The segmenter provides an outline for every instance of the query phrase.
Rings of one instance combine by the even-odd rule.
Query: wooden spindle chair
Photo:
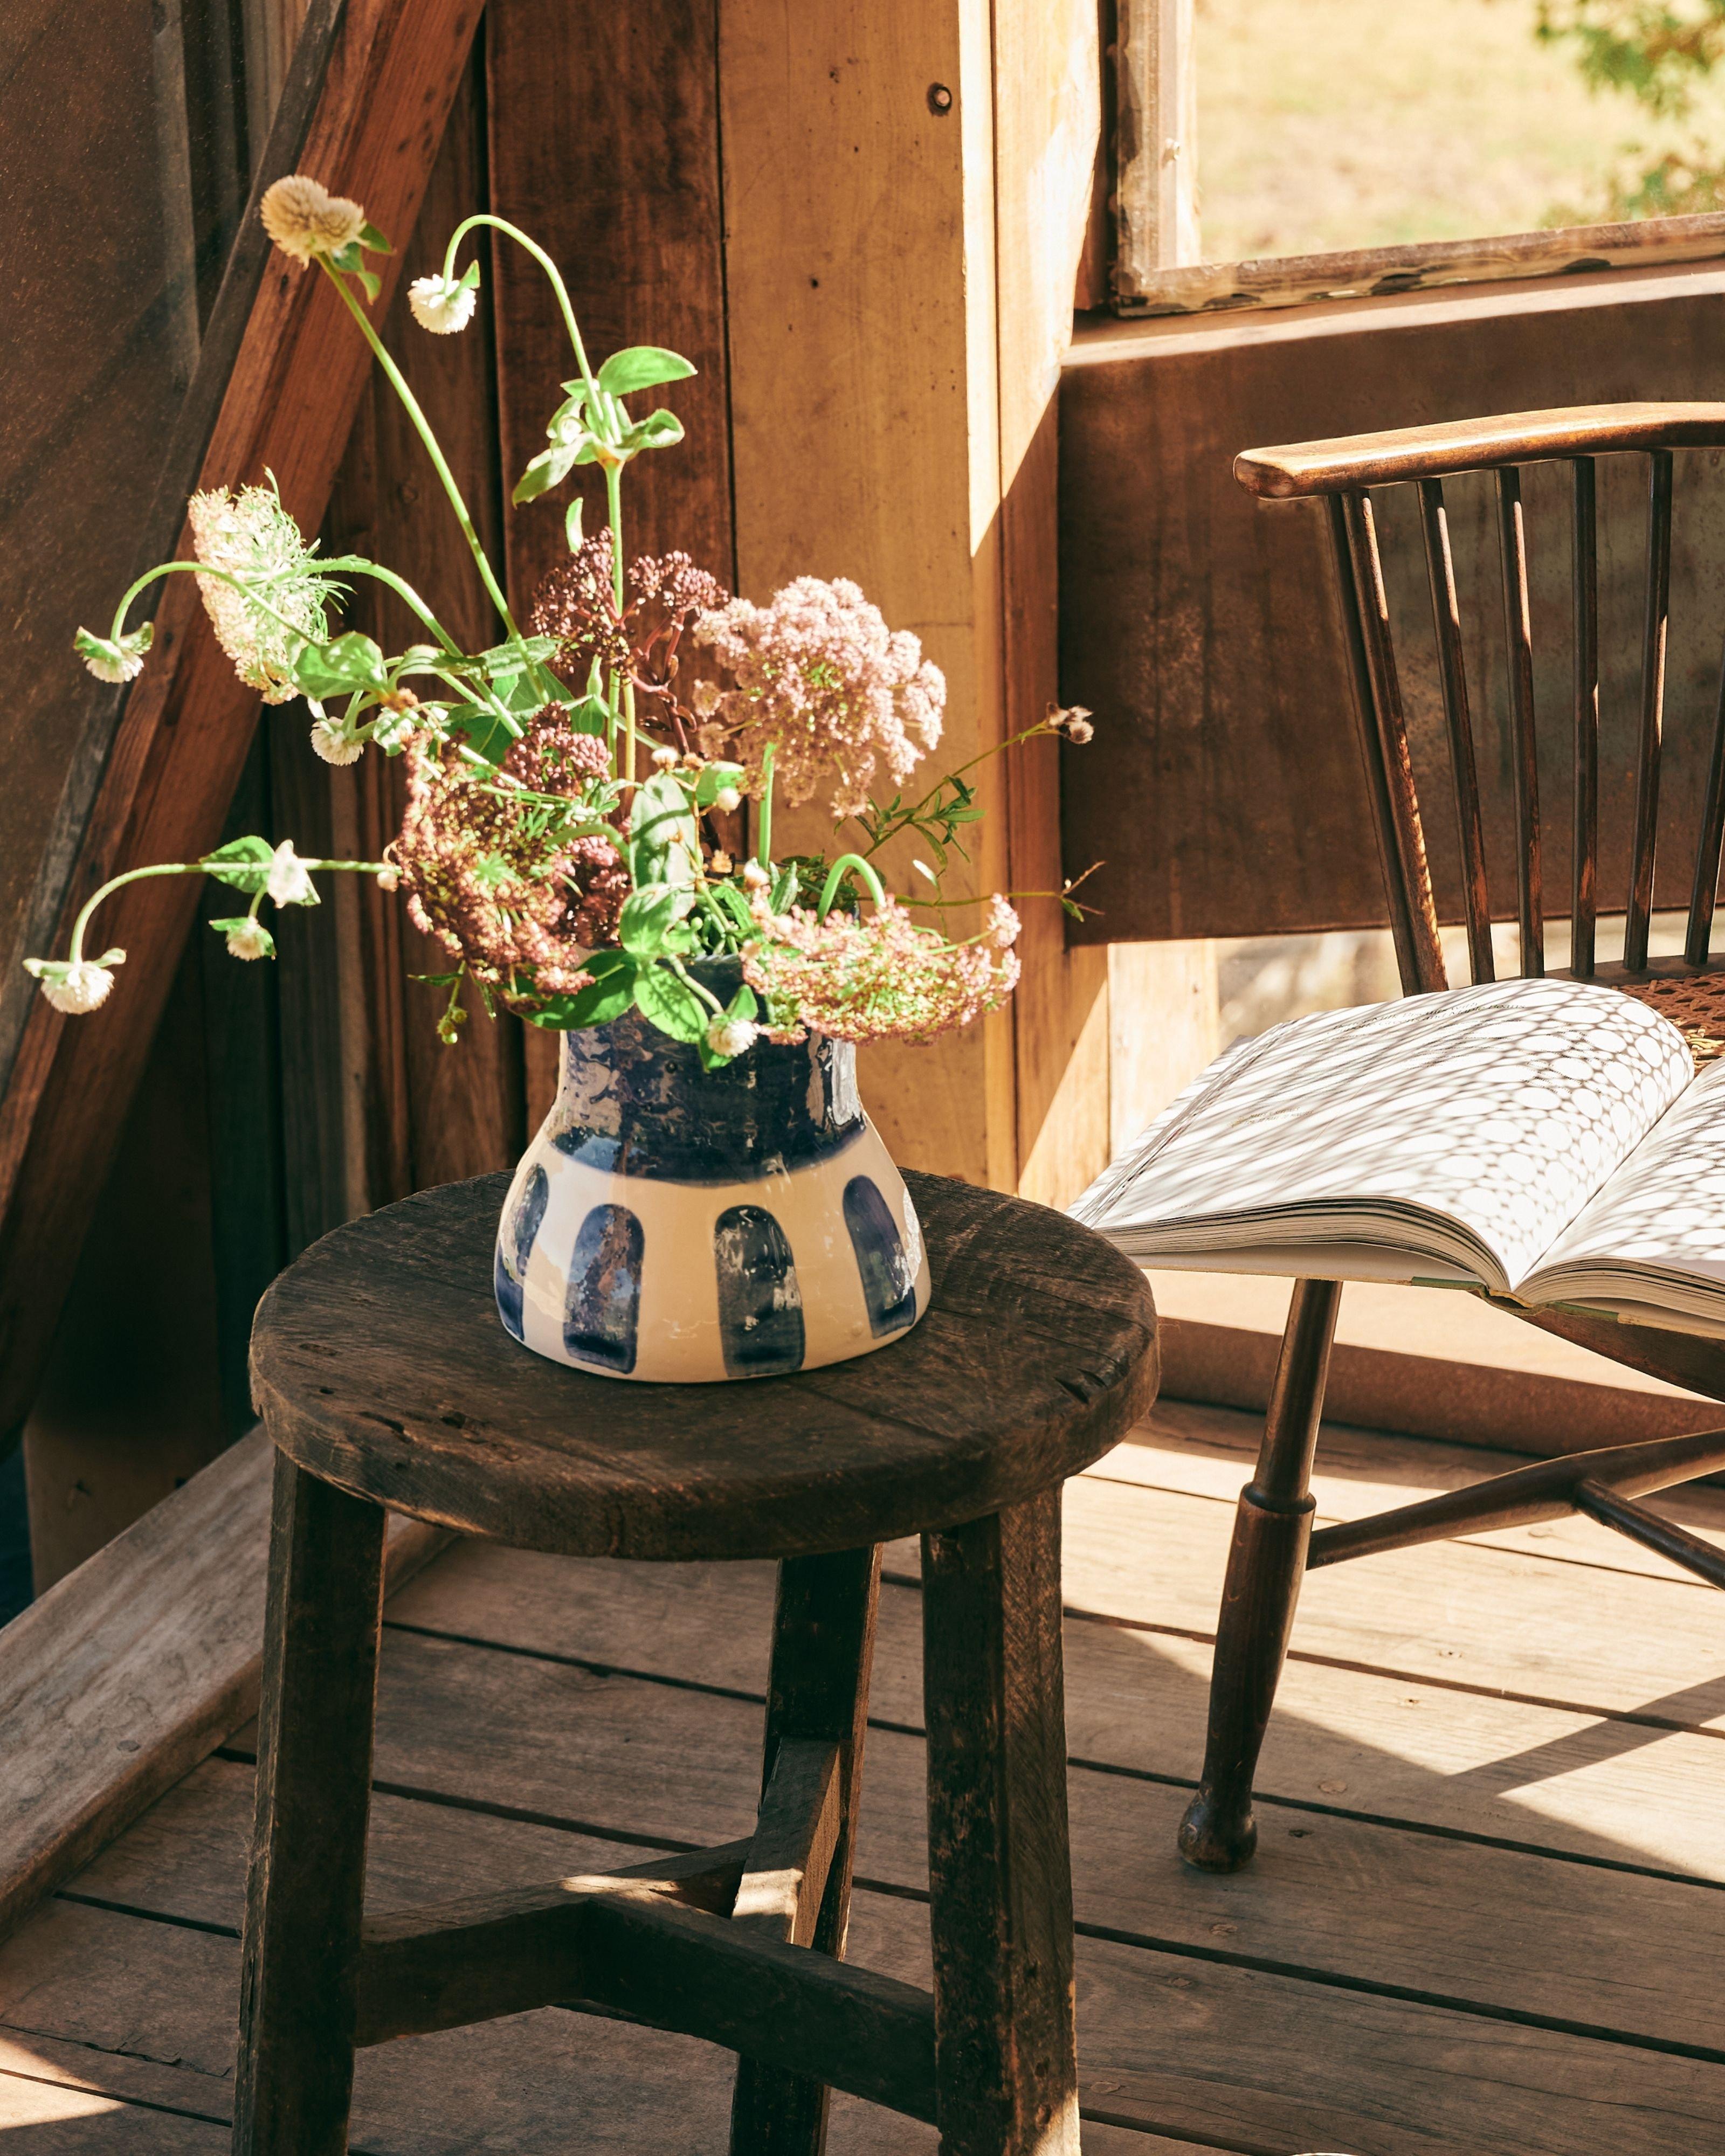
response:
[[[1725,830],[1725,670],[1720,679],[1682,958],[1649,959],[1664,719],[1675,450],[1725,447],[1725,404],[1638,403],[1528,413],[1246,452],[1234,465],[1240,483],[1266,501],[1323,500],[1328,516],[1341,624],[1401,983],[1406,994],[1447,988],[1371,487],[1416,487],[1453,786],[1467,947],[1474,982],[1494,979],[1491,901],[1460,607],[1443,482],[1464,474],[1493,473],[1507,654],[1522,975],[1543,973],[1543,896],[1527,546],[1521,466],[1556,461],[1571,467],[1574,760],[1571,964],[1565,977],[1607,983],[1661,1009],[1691,1035],[1725,1036],[1725,960],[1710,959],[1709,944]],[[1181,1854],[1201,1868],[1230,1871],[1249,1861],[1256,1841],[1251,1788],[1305,1570],[1424,1542],[1582,1512],[1717,1586],[1725,1587],[1725,1552],[1635,1504],[1635,1498],[1725,1466],[1725,1430],[1543,1460],[1457,1491],[1313,1532],[1310,1482],[1342,1284],[1307,1279],[1296,1282],[1256,1470],[1239,1504],[1218,1630],[1204,1778],[1179,1830]],[[1644,454],[1649,466],[1646,582],[1623,961],[1595,960],[1599,840],[1599,598],[1596,458]],[[1622,1363],[1725,1400],[1725,1342],[1586,1316],[1514,1306],[1517,1315]]]

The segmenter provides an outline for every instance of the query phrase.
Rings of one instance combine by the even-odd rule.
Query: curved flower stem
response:
[[[120,874],[102,885],[82,906],[74,919],[69,942],[68,960],[74,964],[81,960],[83,937],[93,913],[109,896],[124,886],[143,880],[166,875],[206,874],[233,864],[207,858],[188,863],[157,864]],[[347,860],[302,860],[301,865],[308,870],[352,870],[374,874],[386,872],[389,864]],[[250,910],[254,916],[258,901],[266,893],[261,888]]]
[[[116,642],[122,636],[124,619],[133,599],[151,583],[174,572],[211,577],[232,587],[270,616],[272,619],[306,642],[312,642],[301,625],[290,619],[259,595],[257,587],[230,572],[198,561],[174,561],[157,566],[136,579],[122,597],[116,609],[110,634]]]
[[[679,979],[701,1000],[708,1005],[716,1015],[723,1016],[724,1006],[704,985],[689,973],[680,959],[667,953],[664,961]]]
[[[762,786],[760,799],[757,858],[762,867],[770,869],[773,793],[774,745],[770,742],[765,745],[762,762]]]
[[[347,286],[343,275],[334,269],[324,254],[314,257],[336,288],[408,413],[425,448],[453,507],[488,594],[515,644],[524,641],[476,532],[461,492],[431,427],[406,380]]]
[[[915,824],[950,782],[961,777],[985,762],[1031,738],[1051,735],[1055,732],[1045,718],[984,750],[944,774],[918,802],[896,815],[868,848],[870,857],[901,830]]]
[[[428,605],[406,581],[383,566],[357,557],[337,557],[319,564],[326,571],[368,575],[395,592],[438,640],[446,653],[465,659],[467,655],[433,614]]]
[[[860,875],[876,906],[885,905],[886,896],[880,877],[867,860],[855,853],[847,853],[832,864],[824,884],[818,907],[818,917],[824,918],[832,907],[835,896],[846,872],[854,868]]]
[[[524,232],[504,218],[486,212],[469,216],[454,230],[446,249],[443,273],[445,285],[454,281],[454,257],[460,241],[470,231],[482,227],[491,228],[513,239],[536,260],[547,276],[557,299],[582,379],[590,395],[595,393],[598,386],[592,375],[567,290],[559,269],[551,257]]]

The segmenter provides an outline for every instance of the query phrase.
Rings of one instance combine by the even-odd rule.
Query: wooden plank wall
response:
[[[1117,326],[1083,337],[1066,371],[1061,400],[1062,690],[1096,709],[1111,747],[1106,759],[1068,754],[1064,795],[1068,868],[1106,860],[1081,941],[1250,935],[1381,924],[1385,918],[1325,562],[1327,540],[1316,506],[1254,504],[1230,476],[1240,449],[1502,411],[1628,399],[1710,397],[1725,308],[1725,273],[1698,270],[1637,272],[1286,310],[1273,318]],[[1725,519],[1725,462],[1711,452],[1680,459],[1666,718],[1668,822],[1662,896],[1686,901],[1684,810],[1693,815],[1720,665],[1718,580]],[[1645,467],[1625,459],[1602,470],[1602,891],[1622,891],[1630,800],[1627,751],[1635,719],[1645,534]],[[1548,899],[1554,914],[1568,909],[1569,546],[1563,474],[1536,467],[1527,482]],[[1450,488],[1496,911],[1513,916],[1509,747],[1488,480]],[[1441,714],[1417,534],[1393,492],[1384,501],[1404,573],[1391,586],[1416,767],[1429,779],[1445,773]],[[1427,826],[1440,911],[1459,917],[1459,871],[1447,814]]]

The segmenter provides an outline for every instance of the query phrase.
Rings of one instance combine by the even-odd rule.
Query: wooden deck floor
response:
[[[1491,1535],[1324,1571],[1309,1581],[1262,1778],[1260,1858],[1232,1880],[1191,1875],[1173,1856],[1173,1830],[1200,1758],[1209,1637],[1234,1498],[1255,1434],[1246,1416],[1172,1405],[1067,1494],[1067,1661],[1086,2148],[1094,2156],[1282,2156],[1317,2149],[1363,2156],[1711,2156],[1725,2141],[1725,1601],[1584,1521]],[[648,1568],[552,1560],[471,1545],[452,1548],[389,1604],[380,1717],[372,1892],[381,1906],[627,1862],[634,1853],[737,1836],[752,1820],[771,1578],[768,1568]],[[20,2155],[225,2149],[251,1756],[240,1732],[0,1949],[0,2138]],[[551,2010],[363,2055],[353,2145],[376,2156],[623,2151],[670,2156],[723,2149],[730,2061],[696,2043]],[[916,1551],[889,1553],[866,1776],[852,1957],[926,1983]],[[1489,1471],[1491,1455],[1336,1430],[1322,1448],[1319,1517],[1343,1517]],[[841,2099],[829,2143],[834,2156],[933,2149],[932,2131]],[[1725,1492],[1676,1499],[1671,1512],[1725,1543]]]

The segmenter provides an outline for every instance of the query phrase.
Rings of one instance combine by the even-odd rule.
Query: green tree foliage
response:
[[[1688,0],[1685,5],[1661,4],[1661,0],[1539,0],[1536,34],[1543,42],[1568,46],[1589,87],[1631,97],[1652,116],[1681,120],[1693,110],[1696,89],[1725,58],[1725,0]],[[1651,164],[1623,172],[1611,184],[1608,215],[1626,219],[1700,213],[1725,208],[1725,162],[1717,146],[1698,138],[1686,150],[1670,150]]]

